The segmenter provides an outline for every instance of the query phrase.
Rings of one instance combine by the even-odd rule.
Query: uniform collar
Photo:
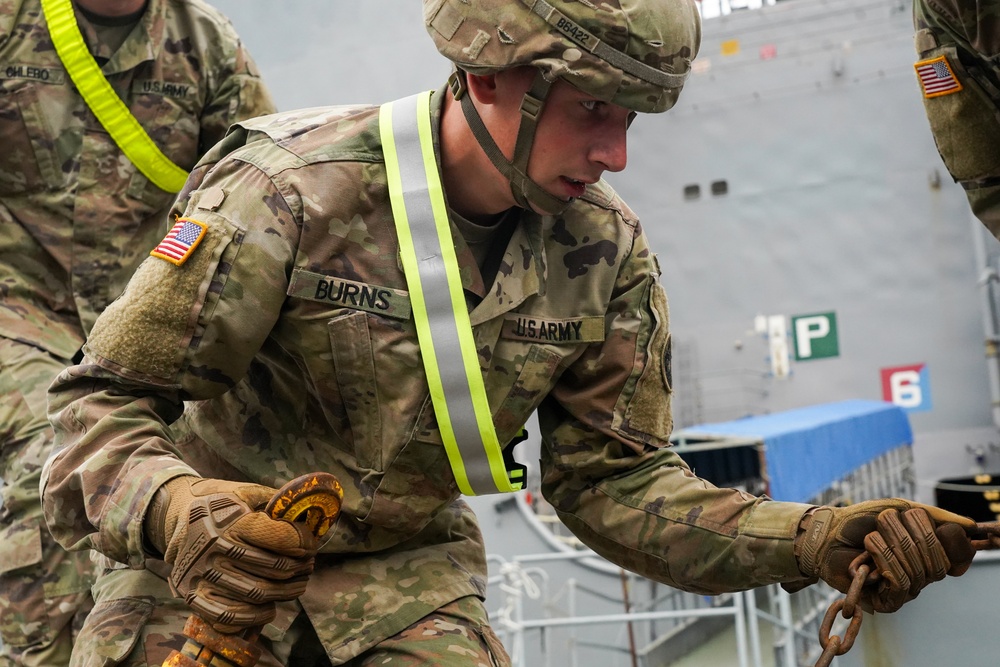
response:
[[[503,315],[519,305],[529,297],[538,294],[544,294],[547,271],[543,240],[545,231],[551,224],[553,217],[540,215],[524,210],[514,231],[492,288],[470,315],[471,324],[477,325]],[[478,270],[473,260],[473,268],[478,276]]]
[[[470,314],[471,324],[476,325],[501,315],[517,306],[530,296],[544,292],[546,269],[543,239],[544,229],[550,227],[554,218],[524,210],[512,235],[492,289],[489,295],[474,256],[452,220],[450,224],[464,290],[482,299]],[[450,93],[446,85],[433,93],[430,101],[435,155],[439,169],[441,164],[440,145],[440,125],[444,96]]]
[[[165,0],[149,0],[146,10],[128,38],[103,67],[102,71],[105,75],[116,74],[134,69],[142,63],[157,60],[164,44],[166,4]],[[80,17],[78,12],[78,23]]]
[[[481,274],[472,252],[454,222],[453,214],[449,206],[449,224],[455,246],[456,256],[460,271],[463,289],[482,298],[485,293],[485,288]],[[447,86],[443,86],[432,93],[429,105],[431,113],[432,138],[436,164],[438,165],[439,175],[443,183],[443,176],[440,172],[442,161],[440,149],[440,127],[443,111],[445,95],[449,93]],[[447,202],[447,192],[445,198]]]

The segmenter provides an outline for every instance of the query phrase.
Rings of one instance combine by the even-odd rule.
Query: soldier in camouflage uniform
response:
[[[1000,240],[1000,0],[914,0],[915,46],[920,59],[916,66],[923,93],[925,108],[938,149],[952,177],[964,187],[974,213],[996,237]]]
[[[73,637],[92,604],[90,593],[94,567],[87,552],[67,553],[52,540],[42,520],[39,484],[42,465],[52,449],[52,432],[46,416],[46,388],[79,351],[99,312],[122,291],[132,272],[164,233],[174,195],[156,187],[126,159],[75,89],[53,46],[39,0],[0,0],[0,398],[0,479],[4,480],[0,528],[0,664],[67,665]],[[86,42],[115,90],[163,152],[178,165],[189,170],[203,153],[223,136],[231,122],[274,111],[273,103],[228,19],[199,1],[161,0],[118,2],[79,0],[76,17]]]
[[[49,463],[42,493],[49,526],[67,548],[94,548],[108,557],[95,589],[96,604],[74,651],[74,665],[156,665],[181,644],[184,619],[194,607],[221,632],[264,622],[261,665],[506,665],[510,662],[488,624],[483,601],[487,571],[477,520],[460,496],[431,402],[391,209],[377,107],[330,107],[286,113],[237,125],[194,169],[184,216],[196,233],[172,262],[156,256],[145,260],[121,297],[97,320],[83,363],[62,373],[50,390],[51,418],[64,448]],[[534,410],[541,428],[543,493],[582,541],[616,563],[667,584],[708,595],[781,581],[803,585],[821,578],[847,590],[849,562],[871,541],[877,562],[892,575],[864,594],[867,607],[889,612],[947,573],[958,574],[972,561],[968,519],[901,500],[876,501],[842,509],[776,502],[704,483],[669,449],[671,388],[668,315],[658,262],[635,215],[600,176],[626,167],[625,130],[636,112],[661,112],[673,106],[700,42],[700,20],[694,0],[551,1],[560,14],[541,17],[550,3],[515,0],[424,0],[425,22],[440,51],[460,68],[451,86],[432,94],[429,114],[479,363],[500,442],[511,442]],[[315,470],[332,471],[345,486],[342,513],[320,545],[302,529],[255,512],[282,482]],[[517,141],[526,92],[544,88],[533,141]]]

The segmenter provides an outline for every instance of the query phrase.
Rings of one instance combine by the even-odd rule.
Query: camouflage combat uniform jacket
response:
[[[37,346],[67,360],[79,349],[98,314],[124,287],[134,269],[163,234],[174,195],[155,187],[122,153],[76,91],[55,50],[38,0],[0,0],[0,335]],[[235,121],[274,112],[272,101],[228,19],[198,0],[151,0],[138,25],[115,54],[98,52],[94,56],[111,59],[101,69],[132,113],[165,154],[180,167],[189,170]],[[88,45],[98,43],[87,21],[78,21]]]
[[[938,149],[952,177],[964,187],[974,213],[996,237],[1000,240],[1000,0],[914,0],[915,44],[919,56],[918,75],[930,76],[931,89],[924,87],[924,104]],[[937,71],[921,68],[924,64],[937,65]]]
[[[206,235],[182,266],[147,258],[124,294],[99,320],[87,345],[87,363],[64,372],[49,395],[60,439],[70,447],[53,462],[46,493],[46,515],[64,545],[89,545],[135,568],[145,565],[141,520],[156,487],[183,473],[251,480],[275,486],[306,471],[325,470],[339,476],[345,491],[343,513],[324,544],[302,603],[336,665],[455,598],[484,592],[486,571],[482,541],[474,517],[459,495],[435,422],[416,339],[388,196],[376,107],[308,109],[241,124],[196,168],[187,216],[208,226]],[[700,481],[665,445],[671,429],[667,307],[657,264],[636,217],[603,181],[557,218],[522,212],[493,286],[487,290],[471,253],[460,236],[455,240],[480,360],[500,442],[508,442],[537,408],[543,440],[543,492],[584,542],[630,569],[682,588],[709,593],[801,578],[791,549],[804,505],[762,500]],[[439,114],[442,91],[431,102]]]

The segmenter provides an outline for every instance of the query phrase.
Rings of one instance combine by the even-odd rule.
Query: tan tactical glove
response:
[[[871,554],[871,568],[881,574],[880,581],[863,587],[860,601],[864,610],[885,613],[896,611],[906,602],[915,598],[923,587],[948,575],[959,576],[970,567],[975,551],[968,533],[977,529],[974,520],[937,508],[902,499],[894,498],[868,501],[844,507],[818,507],[806,514],[801,523],[795,543],[795,552],[801,572],[811,578],[810,584],[820,578],[841,592],[847,593],[853,579],[848,567],[864,550]]]
[[[260,485],[184,476],[172,480],[158,490],[144,521],[145,536],[173,567],[169,579],[170,589],[219,632],[232,633],[246,627],[266,624],[275,617],[275,601],[294,600],[304,592],[318,546],[317,539],[304,524],[275,520],[260,511],[275,494],[275,489]]]

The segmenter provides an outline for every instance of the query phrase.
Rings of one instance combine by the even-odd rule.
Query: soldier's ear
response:
[[[466,73],[466,81],[467,93],[472,95],[475,100],[482,104],[495,104],[497,99],[498,90],[496,74],[481,75]]]

